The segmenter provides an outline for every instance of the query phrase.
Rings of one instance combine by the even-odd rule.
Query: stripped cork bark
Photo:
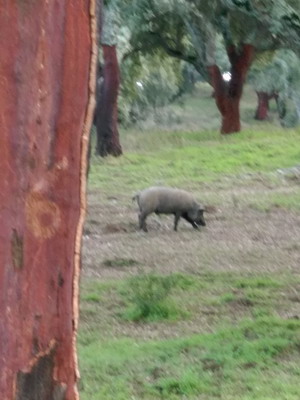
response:
[[[77,382],[79,376],[76,352],[76,336],[78,325],[78,284],[80,269],[81,238],[86,206],[86,163],[89,135],[95,105],[96,39],[95,0],[50,0],[46,1],[26,0],[0,0],[0,15],[1,37],[6,39],[0,41],[0,173],[0,339],[0,386],[1,398],[5,400],[17,399],[70,400],[78,399]]]

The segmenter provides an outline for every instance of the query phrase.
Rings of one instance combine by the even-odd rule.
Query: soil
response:
[[[203,269],[216,271],[221,270],[259,273],[276,271],[300,273],[300,213],[276,206],[264,212],[246,205],[244,200],[255,192],[257,198],[268,190],[274,192],[289,193],[294,189],[290,186],[267,189],[263,186],[252,185],[247,188],[243,187],[239,190],[226,189],[219,192],[224,200],[224,206],[213,206],[206,204],[208,211],[206,215],[207,226],[194,230],[190,224],[181,219],[178,228],[178,232],[173,232],[173,216],[167,215],[158,216],[152,215],[147,218],[148,234],[138,230],[137,223],[138,208],[129,195],[127,200],[122,193],[119,198],[106,196],[96,189],[88,193],[88,212],[83,239],[83,275],[105,279],[122,278],[134,274],[143,267],[144,272],[168,273],[178,271],[194,273]],[[129,260],[128,265],[114,268],[105,265],[107,260],[115,259]]]
[[[224,188],[218,192],[224,199],[224,206],[219,206],[207,204],[206,227],[196,230],[184,220],[180,220],[177,233],[173,231],[173,216],[149,216],[147,221],[148,233],[139,231],[137,227],[137,205],[131,201],[131,194],[112,197],[98,190],[91,190],[88,195],[88,212],[83,239],[83,278],[97,279],[103,282],[130,277],[140,272],[151,272],[161,274],[176,272],[199,274],[204,271],[237,273],[242,275],[281,274],[294,274],[299,280],[300,268],[300,212],[278,207],[270,207],[266,212],[249,206],[245,200],[250,194],[259,197],[267,191],[289,192],[298,186],[289,185],[270,189],[261,184],[254,184],[233,190]],[[177,336],[211,330],[216,317],[214,308],[205,307],[191,320],[181,321],[170,326],[152,323],[151,330],[142,324],[122,323],[116,318],[112,326],[107,326],[103,320],[103,329],[111,330],[106,334],[146,338]],[[290,293],[284,293],[287,303],[279,313],[288,318],[300,317],[300,295],[297,288],[292,288]],[[231,304],[233,316],[246,312],[252,305],[242,298]],[[102,315],[102,319],[111,318],[114,312],[107,309],[118,306],[113,295],[106,301],[111,304]]]

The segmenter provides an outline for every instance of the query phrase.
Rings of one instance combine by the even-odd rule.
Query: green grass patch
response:
[[[299,379],[300,369],[293,359],[288,360],[288,355],[299,356],[299,346],[300,322],[296,320],[285,320],[273,317],[266,317],[242,321],[235,326],[220,328],[211,334],[195,335],[185,338],[143,342],[130,339],[109,340],[104,343],[96,340],[86,345],[79,334],[79,349],[81,357],[82,388],[81,393],[82,398],[91,400],[100,398],[111,399],[137,398],[142,399],[220,398],[225,399],[263,399],[272,397],[274,399],[297,399],[300,395]],[[278,379],[278,374],[286,376],[285,384]],[[281,355],[284,360],[280,362]],[[286,393],[282,398],[285,389]]]
[[[132,398],[150,400],[158,399],[175,400],[185,398],[191,400],[221,398],[225,400],[264,400],[271,397],[275,400],[298,400],[300,393],[299,381],[300,371],[298,360],[300,349],[300,321],[296,319],[283,319],[278,317],[277,310],[283,307],[289,307],[287,294],[291,288],[300,282],[293,276],[284,274],[253,276],[233,273],[202,271],[197,274],[176,273],[168,275],[142,274],[118,281],[103,282],[92,280],[83,281],[81,308],[82,322],[78,340],[82,380],[81,385],[81,398],[92,400],[100,398],[121,400]],[[203,312],[209,319],[212,332],[171,339],[145,340],[112,335],[112,327],[117,326],[117,330],[141,328],[150,330],[160,325],[163,332],[181,321],[191,323],[198,314]]]
[[[249,289],[247,288],[254,289],[277,288],[284,284],[281,280],[275,279],[269,276],[256,276],[254,277],[247,277],[239,279],[237,279],[234,283],[235,288]]]
[[[224,304],[229,303],[235,301],[237,298],[235,294],[233,293],[226,293],[222,295],[221,295],[218,300],[219,300],[220,305],[221,304],[226,303]]]
[[[295,188],[292,192],[280,193],[269,193],[262,196],[258,200],[258,198],[253,201],[249,202],[250,206],[261,211],[269,211],[273,209],[278,207],[283,208],[289,210],[300,211],[300,188]]]
[[[155,321],[167,319],[172,320],[184,315],[183,310],[178,307],[174,301],[170,297],[171,292],[176,286],[184,289],[190,286],[193,283],[188,278],[178,274],[163,276],[152,274],[142,274],[128,280],[122,288],[121,292],[128,302],[128,307],[122,314],[123,318],[129,320],[138,321],[142,320],[151,321]]]
[[[140,133],[151,137],[155,147],[152,151],[146,147],[138,152],[133,151],[127,152],[125,157],[100,159],[93,162],[91,169],[89,180],[90,187],[97,188],[99,187],[113,195],[117,192],[124,192],[133,191],[141,188],[141,180],[144,187],[155,184],[163,184],[183,186],[189,181],[189,184],[213,181],[218,179],[223,175],[233,175],[254,172],[269,172],[281,168],[296,165],[300,158],[300,132],[295,130],[266,132],[258,132],[249,130],[235,135],[217,138],[214,132],[186,132],[168,133],[166,142],[161,139],[166,133]],[[181,145],[177,145],[180,137]]]
[[[106,306],[115,318],[124,319],[130,321],[160,321],[190,319],[196,314],[203,305],[213,306],[216,315],[225,317],[231,312],[230,307],[234,305],[246,309],[264,309],[270,311],[281,298],[277,295],[279,290],[284,290],[294,283],[292,278],[288,275],[274,277],[266,275],[256,277],[246,276],[237,278],[234,274],[214,273],[203,271],[197,275],[191,274],[176,273],[168,275],[161,275],[150,273],[139,273],[131,278],[115,281],[102,282],[94,281],[86,281],[83,287],[81,295],[81,306],[84,316],[88,319],[85,310],[92,315],[91,306],[94,302],[95,307],[99,307],[99,314]],[[92,318],[89,324],[94,325],[96,321]],[[112,300],[116,307],[111,307]]]
[[[157,127],[145,130],[136,127],[131,129],[122,130],[120,135],[125,155],[117,158],[109,157],[102,159],[93,155],[88,185],[92,188],[100,188],[111,195],[127,193],[129,198],[133,191],[155,184],[163,184],[177,186],[194,186],[199,183],[216,181],[227,175],[236,176],[251,172],[267,172],[274,171],[280,168],[291,167],[299,164],[300,154],[300,129],[283,129],[275,123],[266,122],[260,123],[255,122],[253,118],[256,105],[256,94],[246,86],[245,91],[245,100],[241,105],[241,116],[247,123],[242,132],[230,135],[223,135],[219,134],[220,117],[211,94],[211,89],[206,85],[201,84],[194,94],[186,99],[186,104],[183,108],[175,105],[176,112],[181,109],[184,122],[176,127]],[[95,143],[95,131],[92,138]]]
[[[81,298],[83,301],[90,302],[96,302],[96,303],[100,301],[101,297],[98,293],[90,292],[91,293],[87,293],[81,296]]]

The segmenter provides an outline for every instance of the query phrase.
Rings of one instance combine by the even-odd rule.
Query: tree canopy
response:
[[[135,54],[142,54],[146,60],[145,56],[158,54],[163,50],[167,55],[185,62],[191,64],[205,80],[213,86],[216,96],[216,103],[222,115],[222,131],[234,132],[240,129],[238,109],[243,86],[249,67],[257,55],[269,51],[273,52],[280,49],[289,48],[300,55],[300,21],[299,17],[300,5],[297,0],[209,0],[142,0],[111,0],[105,2],[107,6],[107,20],[111,20],[109,10],[118,10],[115,17],[126,32],[126,38],[119,47],[119,53],[123,52],[120,60],[131,58],[142,68],[141,60]],[[231,81],[224,81],[223,74],[226,70],[231,72]],[[118,40],[124,38],[124,34],[119,34]],[[236,121],[232,121],[233,114]]]
[[[300,7],[299,2],[294,0],[267,0],[263,2],[255,0],[212,0],[208,2],[204,0],[134,0],[131,6],[133,13],[131,28],[133,32],[132,43],[146,50],[154,45],[163,47],[170,55],[179,57],[194,64],[198,70],[211,63],[212,50],[207,52],[215,38],[215,33],[222,35],[225,46],[234,45],[238,46],[242,43],[252,44],[258,52],[285,47],[300,51],[300,20],[299,16]]]

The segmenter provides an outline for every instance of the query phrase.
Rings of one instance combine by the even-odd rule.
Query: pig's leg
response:
[[[177,226],[181,216],[181,214],[182,213],[178,212],[173,215],[175,215],[174,222],[174,230],[177,231]]]
[[[148,215],[149,214],[145,214],[147,213],[141,211],[139,214],[139,229],[143,229],[146,233],[148,231],[147,228],[146,223],[146,219]]]

